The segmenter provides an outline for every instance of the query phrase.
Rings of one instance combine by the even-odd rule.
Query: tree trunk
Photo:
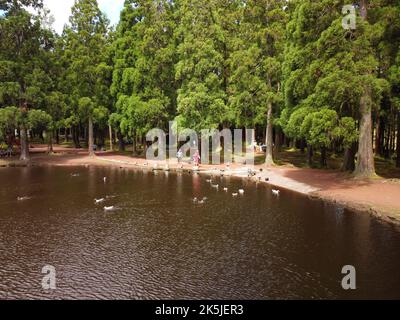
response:
[[[134,131],[133,133],[132,139],[133,143],[133,152],[132,154],[134,157],[137,156],[137,139],[136,134]]]
[[[89,156],[91,157],[95,156],[94,147],[93,127],[93,121],[92,116],[89,116],[88,133],[88,140]]]
[[[26,161],[30,160],[29,147],[29,143],[27,134],[27,130],[24,125],[20,129],[21,150],[20,160],[22,161]]]
[[[376,136],[375,147],[375,153],[378,155],[383,156],[384,154],[383,150],[384,140],[384,122],[382,118],[382,117],[379,116],[377,120]]]
[[[125,150],[125,145],[123,137],[120,131],[117,131],[117,135],[118,139],[119,150],[120,152],[124,152]]]
[[[375,175],[375,168],[372,138],[372,118],[371,105],[370,101],[371,97],[370,90],[366,89],[360,101],[360,111],[361,115],[360,124],[360,135],[359,140],[358,159],[355,174],[358,177],[371,177]]]
[[[357,146],[358,145],[354,144],[349,148],[347,148],[345,149],[344,160],[341,170],[345,172],[354,172],[355,168],[355,162],[356,148]]]
[[[371,90],[366,86],[360,100],[360,113],[361,117],[360,122],[360,134],[359,141],[358,156],[355,174],[358,177],[364,177],[368,178],[375,175],[375,166],[373,148],[372,120],[371,99]],[[367,0],[360,0],[360,14],[363,20],[367,21],[368,15]]]
[[[266,166],[270,166],[274,165],[273,152],[273,131],[272,114],[273,110],[272,109],[272,103],[268,103],[267,127],[266,132],[266,157],[265,164]]]
[[[110,146],[110,150],[112,153],[113,149],[113,137],[112,128],[110,124],[109,127],[109,132]]]
[[[313,165],[313,157],[314,153],[313,148],[311,145],[308,145],[307,148],[307,162],[309,167],[312,167]]]
[[[396,145],[397,153],[396,167],[399,168],[400,168],[400,113],[399,111],[397,118],[397,141]]]
[[[300,142],[300,150],[303,155],[305,152],[306,143],[304,139],[301,139]]]
[[[48,153],[51,154],[54,152],[53,147],[53,131],[51,130],[48,136]],[[47,131],[46,134],[47,136]]]
[[[75,147],[75,148],[79,149],[81,148],[80,144],[80,140],[79,135],[78,126],[73,126],[75,127],[71,128],[73,131],[72,135]]]
[[[275,137],[275,155],[276,155],[281,151],[282,137],[282,133],[280,128],[278,127],[276,128]]]
[[[327,152],[326,147],[322,147],[321,150],[321,154],[320,163],[321,167],[326,168],[327,166]]]

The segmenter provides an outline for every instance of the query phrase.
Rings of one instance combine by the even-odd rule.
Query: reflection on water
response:
[[[29,298],[50,298],[71,299],[82,298],[105,299],[117,298],[150,299],[257,299],[280,298],[400,298],[400,232],[365,215],[352,214],[344,210],[288,192],[282,192],[279,198],[274,196],[269,187],[232,178],[217,178],[220,190],[213,189],[203,176],[184,174],[137,172],[120,169],[76,168],[34,168],[30,169],[0,169],[0,299]],[[341,289],[341,270],[344,265],[354,265],[357,270],[357,291],[347,292]],[[57,271],[57,290],[47,293],[41,288],[42,268],[46,265],[53,265]],[[232,192],[245,188],[245,195],[233,199]],[[193,203],[193,197],[209,199],[202,205]],[[118,210],[105,213],[103,206],[115,206]],[[107,198],[104,204],[96,205],[94,199]],[[33,197],[29,200],[18,202],[17,197]],[[230,192],[224,192],[222,187],[228,187]]]

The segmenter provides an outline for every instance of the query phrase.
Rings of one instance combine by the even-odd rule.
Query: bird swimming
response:
[[[240,189],[239,192],[239,194],[243,195],[245,192],[243,189]]]
[[[98,204],[99,204],[105,201],[105,199],[103,198],[99,199],[95,199],[95,203]]]
[[[277,196],[281,195],[280,194],[280,190],[272,190],[272,193]]]
[[[104,207],[104,210],[107,211],[112,211],[116,208],[113,206],[109,206],[111,207]]]
[[[226,186],[223,190],[226,192],[228,192],[228,188]]]
[[[238,195],[238,193],[232,193],[232,195],[233,197],[237,197]]]
[[[29,200],[32,198],[30,197],[18,197],[17,200],[20,201],[24,201]]]

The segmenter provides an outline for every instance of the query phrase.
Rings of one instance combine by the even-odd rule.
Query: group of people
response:
[[[196,150],[194,154],[192,159],[194,166],[198,167],[200,165],[201,161],[201,157],[199,151],[200,150]],[[184,154],[182,150],[183,149],[179,149],[178,153],[177,154],[178,163],[182,163],[184,155]]]

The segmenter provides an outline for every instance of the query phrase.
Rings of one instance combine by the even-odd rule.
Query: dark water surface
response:
[[[228,186],[231,192],[217,191],[206,182],[207,177],[132,171],[116,169],[86,168],[27,168],[23,169],[0,169],[0,299],[28,298],[85,299],[239,299],[312,298],[400,298],[400,232],[366,215],[355,214],[288,192],[283,192],[279,198],[273,196],[269,187],[227,178],[217,181],[222,187]],[[341,286],[343,265],[354,265],[357,270],[357,291],[345,292]],[[42,268],[46,265],[55,266],[57,273],[57,290],[48,293],[42,289]],[[193,205],[192,198],[209,197],[204,205]],[[231,193],[244,187],[246,194],[233,199]],[[94,198],[110,197],[103,205],[94,205]],[[119,209],[112,212],[104,212],[104,205],[115,206]],[[24,201],[17,201],[17,197],[33,197]],[[102,182],[104,176],[108,177],[107,183]]]

